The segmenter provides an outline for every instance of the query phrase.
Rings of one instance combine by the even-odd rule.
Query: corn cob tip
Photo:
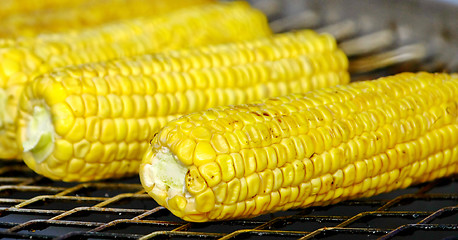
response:
[[[190,194],[186,188],[186,178],[189,177],[190,173],[189,167],[180,162],[177,156],[170,151],[170,149],[164,147],[151,155],[152,151],[148,151],[144,158],[144,159],[141,169],[142,173],[140,175],[141,181],[143,185],[147,190],[148,193],[161,205],[165,206],[175,214],[181,217],[184,208],[192,202]],[[181,204],[176,204],[178,199],[180,199]]]
[[[51,118],[51,114],[49,110],[42,106],[35,106],[29,122],[27,124],[26,131],[28,138],[25,139],[22,144],[24,153],[28,153],[32,155],[35,162],[38,163],[42,162],[50,156],[54,149],[55,132],[52,123]]]
[[[168,190],[175,192],[179,192],[184,190],[184,178],[188,169],[183,164],[179,162],[176,156],[167,148],[163,148],[157,152],[151,159],[151,164],[146,164],[145,169],[146,172],[144,180],[145,185],[151,187],[156,188],[161,191]]]

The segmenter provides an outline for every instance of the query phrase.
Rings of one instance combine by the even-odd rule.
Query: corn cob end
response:
[[[23,141],[22,145],[24,153],[24,160],[29,164],[36,164],[31,162],[41,163],[50,156],[54,149],[55,131],[51,119],[51,114],[49,110],[42,106],[35,106],[32,114],[26,128],[26,132],[29,137]]]
[[[164,147],[159,150],[154,152],[149,149],[143,159],[140,177],[142,183],[148,193],[152,197],[161,205],[167,207],[174,214],[187,220],[191,220],[183,216],[183,209],[190,206],[190,194],[186,187],[186,177],[190,175],[190,171],[189,167],[179,161],[176,155],[172,153],[169,149]]]

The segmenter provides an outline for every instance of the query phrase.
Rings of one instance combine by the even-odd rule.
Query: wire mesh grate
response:
[[[66,183],[56,182],[48,187],[40,176],[36,175],[19,163],[2,163],[0,169],[1,194],[0,203],[0,236],[6,239],[186,239],[305,239],[340,239],[349,235],[354,239],[381,239],[435,236],[449,237],[458,235],[458,176],[415,186],[402,190],[370,198],[343,202],[335,205],[292,210],[264,215],[251,219],[213,223],[188,223],[174,216],[166,209],[157,205],[143,190],[137,178],[122,179],[116,184],[105,182],[81,183]],[[16,181],[8,181],[10,169],[15,169],[21,178]]]

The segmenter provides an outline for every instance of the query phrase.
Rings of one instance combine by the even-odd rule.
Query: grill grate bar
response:
[[[456,239],[456,232],[458,229],[458,225],[456,224],[409,224],[401,226],[400,227],[394,230],[379,238],[378,239],[378,240],[382,240],[391,239],[391,238],[405,234],[407,235],[409,231],[418,230],[425,230],[429,231],[440,230],[451,230],[452,234],[455,232],[454,236],[450,235],[451,239]]]

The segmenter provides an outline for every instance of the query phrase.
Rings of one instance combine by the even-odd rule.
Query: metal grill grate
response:
[[[145,193],[137,177],[123,179],[115,182],[71,183],[55,182],[34,174],[22,163],[0,162],[0,237],[4,239],[221,239],[342,239],[348,237],[354,239],[458,239],[458,175],[448,178],[369,198],[343,202],[332,206],[307,208],[274,213],[251,219],[213,223],[188,223],[174,216]],[[404,71],[458,71],[458,37],[456,12],[458,5],[441,4],[436,7],[428,8],[419,3],[432,2],[425,0],[386,1],[371,1],[353,0],[339,1],[295,0],[287,1],[265,0],[252,0],[253,4],[266,12],[269,16],[274,30],[280,32],[298,28],[312,28],[322,32],[331,32],[338,40],[339,44],[350,57],[350,68],[353,81],[372,78]],[[422,17],[414,19],[403,16],[394,18],[407,8]],[[431,28],[438,23],[424,20],[432,16],[441,16],[439,28]],[[392,14],[386,14],[387,6],[401,5],[392,8]],[[369,8],[371,4],[379,5],[377,9]],[[432,10],[426,16],[424,9]]]
[[[74,184],[51,181],[33,173],[21,163],[2,163],[0,170],[0,236],[7,239],[162,239],[266,239],[342,239],[347,236],[356,239],[413,239],[430,238],[439,239],[452,236],[458,236],[458,176],[412,187],[410,188],[365,199],[344,202],[331,206],[292,210],[265,215],[252,219],[214,223],[188,223],[175,217],[167,210],[157,205],[142,189],[137,177],[124,179],[119,183],[99,182]]]

